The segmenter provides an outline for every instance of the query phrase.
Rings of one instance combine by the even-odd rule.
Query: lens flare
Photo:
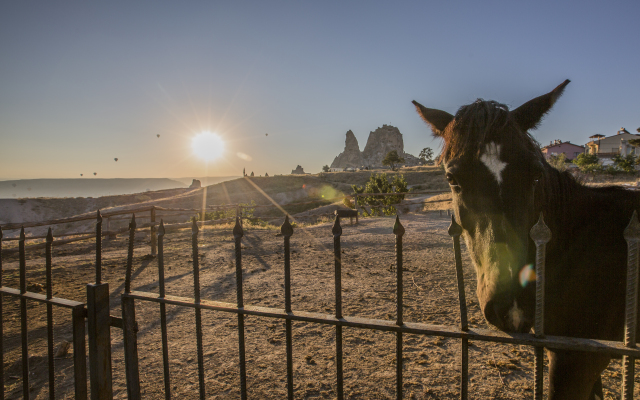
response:
[[[206,161],[211,161],[217,159],[223,154],[224,148],[224,143],[220,136],[211,132],[205,131],[195,136],[192,140],[192,149],[195,155]]]
[[[519,274],[519,279],[520,283],[523,288],[527,286],[530,282],[535,282],[536,280],[536,275],[535,273],[533,264],[526,264],[521,270]]]
[[[246,154],[241,152],[237,152],[237,156],[241,159],[247,161],[252,161],[252,157]]]

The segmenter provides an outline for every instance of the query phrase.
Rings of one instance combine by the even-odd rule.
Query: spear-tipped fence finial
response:
[[[236,223],[233,229],[233,234],[236,239],[243,237],[243,229],[241,225],[240,219],[239,215],[237,218],[236,216]]]
[[[136,226],[135,213],[132,213],[132,217],[130,222],[129,225],[129,229],[136,229]]]
[[[454,215],[451,215],[451,223],[448,229],[448,234],[453,237],[456,237],[461,235],[463,230],[461,226],[456,222],[455,217]]]
[[[340,216],[336,215],[335,223],[334,224],[332,228],[332,233],[334,237],[343,235],[342,234],[342,228],[340,224]]]
[[[165,233],[165,228],[163,223],[163,219],[161,219],[160,225],[158,231],[158,235],[164,235]]]
[[[282,226],[281,227],[281,234],[286,237],[288,237],[292,236],[294,232],[292,226],[289,221],[289,217],[290,216],[286,215],[285,220]]]
[[[50,227],[49,226],[48,231],[46,238],[46,242],[49,243],[53,242],[52,228]],[[1,238],[1,234],[0,236]]]
[[[623,232],[624,237],[627,241],[632,240],[640,240],[640,222],[638,219],[637,211],[636,213],[635,209],[628,225]]]
[[[405,232],[405,229],[399,220],[399,216],[396,216],[395,225],[394,223],[393,232],[396,236],[403,236]]]
[[[20,231],[19,238],[20,241],[24,241],[26,237],[25,234],[24,226],[22,226]]]
[[[97,222],[100,223],[102,222],[102,216],[99,208],[97,211]]]
[[[199,230],[199,228],[197,224],[196,220],[194,217],[192,224],[192,234],[197,234]]]
[[[545,224],[542,211],[540,212],[539,221],[531,228],[530,235],[531,239],[537,244],[544,244],[548,243],[551,239],[551,232],[547,225]]]

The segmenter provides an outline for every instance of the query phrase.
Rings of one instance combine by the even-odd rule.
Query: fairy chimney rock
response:
[[[200,180],[194,179],[193,178],[192,183],[189,187],[189,189],[192,189],[201,188],[201,184]]]
[[[291,174],[306,174],[303,169],[304,168],[299,165],[297,165],[296,169],[292,170]]]
[[[331,168],[358,168],[362,166],[371,167],[383,167],[382,161],[389,152],[395,150],[399,156],[405,159],[404,165],[418,165],[420,161],[417,157],[404,152],[404,146],[402,134],[397,127],[386,124],[370,133],[364,150],[360,152],[357,140],[351,130],[347,131],[344,151],[334,159]]]
[[[332,163],[330,168],[358,168],[364,165],[363,162],[362,154],[360,151],[357,139],[350,129],[346,134],[345,146],[344,151],[337,156]]]

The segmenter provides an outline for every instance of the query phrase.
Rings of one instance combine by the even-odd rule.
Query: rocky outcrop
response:
[[[303,169],[300,165],[297,165],[296,169],[292,170],[291,174],[306,174]]]
[[[200,180],[194,179],[193,178],[191,185],[190,184],[189,189],[193,189],[200,188],[202,187],[201,182]]]
[[[404,152],[404,146],[402,134],[397,127],[386,124],[370,133],[364,150],[360,153],[357,140],[351,129],[346,133],[345,150],[336,157],[331,165],[331,168],[358,168],[363,166],[371,168],[382,167],[382,161],[390,151],[396,150],[399,156],[405,159],[404,165],[418,165],[420,161],[417,157]]]
[[[357,139],[350,129],[346,134],[345,147],[343,152],[336,157],[330,167],[331,168],[359,168],[364,166],[364,162],[361,151],[360,151]]]

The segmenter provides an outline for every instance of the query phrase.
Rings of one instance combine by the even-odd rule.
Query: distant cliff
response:
[[[398,154],[405,159],[404,165],[418,165],[420,160],[416,157],[410,154],[404,152],[404,145],[402,135],[397,127],[386,124],[370,133],[364,150],[360,152],[357,140],[350,129],[346,134],[345,149],[334,160],[329,168],[339,168],[382,167],[382,161],[390,151],[396,150]]]

